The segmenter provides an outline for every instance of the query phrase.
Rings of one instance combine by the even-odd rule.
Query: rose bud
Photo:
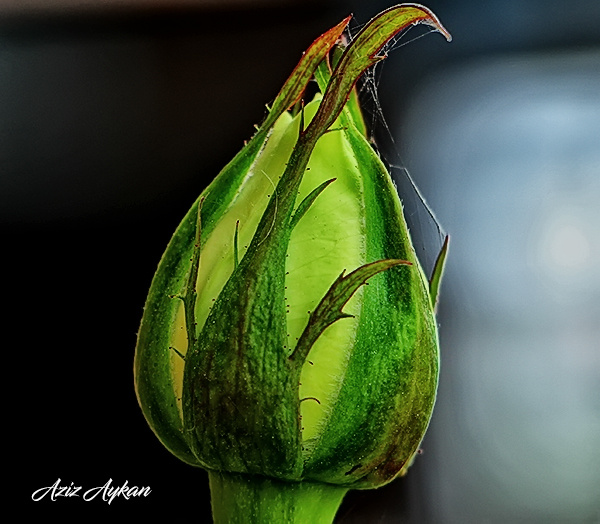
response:
[[[418,449],[430,419],[437,391],[439,359],[438,338],[434,310],[447,242],[428,282],[416,257],[393,180],[367,138],[353,86],[365,70],[382,58],[376,54],[390,38],[410,25],[425,22],[451,38],[431,12],[415,4],[403,4],[378,14],[330,63],[330,57],[350,18],[315,40],[277,96],[262,127],[197,200],[179,226],[163,256],[150,288],[138,337],[135,361],[135,382],[138,399],[147,421],[164,445],[180,459],[208,470],[215,522],[331,522],[347,489],[379,487],[404,473]],[[322,93],[305,106],[300,102],[307,85],[315,77]]]

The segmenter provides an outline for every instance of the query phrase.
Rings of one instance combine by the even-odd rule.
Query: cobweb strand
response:
[[[378,93],[383,70],[388,60],[383,60],[365,72],[358,89],[362,109],[373,144],[388,169],[401,196],[406,218],[417,254],[426,272],[430,274],[437,256],[446,236],[446,232],[415,182],[406,166],[383,111]],[[408,38],[407,35],[415,28],[413,26],[395,36],[382,50],[381,54],[386,56],[436,31],[431,28],[421,34]],[[362,26],[354,26],[349,31],[349,40],[358,33]],[[430,247],[434,244],[438,245],[434,248]],[[373,137],[377,137],[376,144]]]

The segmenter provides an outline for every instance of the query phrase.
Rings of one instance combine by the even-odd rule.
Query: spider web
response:
[[[397,143],[384,115],[378,93],[383,70],[391,58],[387,58],[366,71],[357,87],[361,107],[368,131],[374,146],[390,173],[398,191],[415,250],[427,276],[431,275],[437,256],[442,246],[447,233],[422,194],[407,168]],[[416,35],[417,28],[413,26],[395,36],[385,45],[380,54],[388,57],[395,51],[435,32],[432,27]],[[360,31],[363,25],[355,25],[347,31],[349,41]]]

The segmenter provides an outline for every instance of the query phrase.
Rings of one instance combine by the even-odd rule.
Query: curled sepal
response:
[[[417,4],[400,4],[381,13],[370,21],[345,49],[334,70],[324,95],[323,103],[320,111],[311,124],[315,131],[327,129],[336,120],[346,103],[354,86],[365,70],[384,58],[376,55],[386,43],[397,34],[411,25],[422,24],[431,25],[445,36],[447,40],[451,40],[451,35],[441,24],[437,18],[429,9]]]

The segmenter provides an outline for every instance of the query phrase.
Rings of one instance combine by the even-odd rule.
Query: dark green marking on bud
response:
[[[315,397],[305,397],[301,399],[301,402],[309,400],[311,400],[315,401],[319,404],[321,404],[321,402]]]
[[[234,248],[234,270],[239,264],[239,255],[238,251],[239,235],[239,220],[237,220],[236,223],[235,229],[233,246]]]
[[[185,355],[184,355],[178,350],[174,346],[170,346],[170,349],[176,353],[181,359],[185,361]]]

